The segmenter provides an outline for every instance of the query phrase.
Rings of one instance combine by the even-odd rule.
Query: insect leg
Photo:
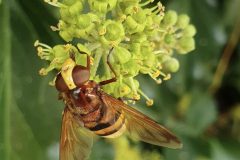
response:
[[[113,49],[114,48],[111,48],[107,57],[107,63],[111,71],[113,72],[114,76],[113,78],[107,80],[101,81],[99,84],[101,85],[99,86],[104,85],[114,82],[116,82],[117,78],[116,79],[117,75],[110,62],[109,57],[110,59],[110,54],[112,53]]]

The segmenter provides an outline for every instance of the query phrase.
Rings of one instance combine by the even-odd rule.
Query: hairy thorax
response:
[[[94,81],[89,81],[89,82],[80,87],[78,87],[68,92],[62,93],[62,98],[63,96],[64,101],[67,105],[67,106],[72,113],[72,114],[76,116],[76,118],[79,118],[85,123],[97,122],[101,115],[102,103],[102,102],[99,96],[98,97],[98,92],[100,88],[98,86]]]

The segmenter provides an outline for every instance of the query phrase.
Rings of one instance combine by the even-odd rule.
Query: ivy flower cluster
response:
[[[113,75],[107,64],[107,58],[110,53],[110,61],[117,75],[117,82],[104,86],[104,91],[116,97],[126,97],[132,99],[139,99],[142,95],[146,100],[147,105],[152,105],[153,101],[146,96],[140,88],[140,84],[135,77],[140,74],[146,74],[159,84],[164,80],[170,79],[172,73],[176,72],[179,68],[179,64],[178,59],[174,58],[175,54],[186,54],[193,50],[195,46],[194,36],[196,32],[195,27],[190,22],[189,17],[185,14],[178,15],[175,11],[169,11],[165,12],[165,7],[159,2],[155,7],[149,7],[154,0],[149,0],[142,2],[139,0],[64,0],[60,2],[56,0],[44,0],[49,4],[56,6],[59,10],[60,18],[59,22],[55,26],[51,26],[52,30],[58,32],[62,39],[66,41],[66,44],[61,44],[51,47],[38,41],[35,44],[39,57],[50,62],[49,66],[40,70],[40,75],[46,75],[53,70],[60,70],[63,63],[71,54],[75,55],[77,64],[86,65],[86,56],[78,53],[78,49],[88,54],[91,58],[91,78],[97,82],[111,78]],[[112,53],[108,52],[113,48]]]

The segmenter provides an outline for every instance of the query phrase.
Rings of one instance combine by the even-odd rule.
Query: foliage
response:
[[[155,103],[151,108],[140,102],[137,102],[138,109],[174,131],[180,138],[184,145],[183,150],[175,150],[158,147],[144,143],[133,141],[124,137],[111,141],[99,138],[95,141],[91,159],[110,160],[118,157],[121,152],[132,157],[139,157],[143,159],[184,160],[231,160],[240,158],[239,149],[240,128],[239,109],[240,86],[239,79],[240,57],[239,44],[235,48],[229,65],[221,83],[213,93],[208,90],[212,82],[214,74],[223,50],[237,21],[238,9],[240,5],[238,0],[218,1],[173,0],[171,1],[162,1],[168,10],[174,10],[181,14],[188,14],[191,19],[191,23],[195,25],[198,32],[196,36],[196,50],[185,56],[175,55],[181,65],[178,72],[172,75],[172,79],[159,86],[147,76],[136,76],[146,94],[154,99]],[[50,30],[49,25],[57,24],[58,13],[45,3],[39,0],[32,1],[20,0],[1,0],[0,5],[0,66],[0,159],[24,160],[41,159],[51,160],[58,159],[58,145],[61,121],[61,113],[64,105],[57,100],[57,92],[47,84],[56,74],[51,72],[48,77],[41,78],[38,74],[39,67],[46,65],[40,62],[32,45],[36,39],[52,46],[59,44],[65,44],[58,35]]]

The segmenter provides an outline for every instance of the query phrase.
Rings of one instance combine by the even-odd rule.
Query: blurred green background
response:
[[[97,139],[94,145],[90,159],[95,160],[131,159],[144,160],[240,160],[240,154],[240,46],[239,42],[240,22],[239,18],[240,0],[164,0],[160,1],[165,5],[167,10],[173,9],[180,13],[186,13],[191,17],[191,21],[196,27],[198,32],[196,36],[196,50],[185,56],[179,56],[181,66],[180,70],[170,80],[158,85],[147,76],[139,77],[143,90],[156,101],[154,106],[148,107],[142,102],[137,103],[138,108],[148,115],[169,128],[180,137],[184,146],[182,150],[173,150],[155,146],[140,142],[136,142],[124,137],[113,140]],[[61,113],[65,104],[57,100],[57,91],[47,83],[55,76],[40,77],[37,72],[44,64],[37,56],[33,43],[37,39],[52,46],[63,42],[58,35],[50,30],[49,26],[57,24],[57,9],[48,5],[41,0],[0,0],[0,160],[58,160],[58,146],[61,122]],[[220,65],[219,72],[215,72]]]

